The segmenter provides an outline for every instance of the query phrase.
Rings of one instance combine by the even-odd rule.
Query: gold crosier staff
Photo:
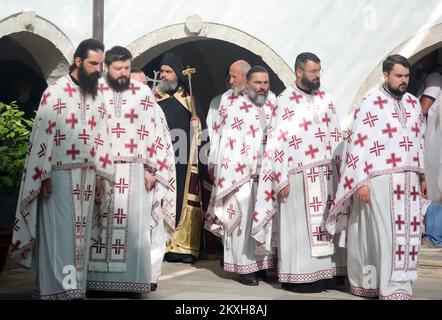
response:
[[[196,69],[189,66],[186,67],[188,68],[184,70],[183,69],[182,74],[188,78],[190,95],[190,106],[192,117],[191,122],[194,129],[194,134],[196,137],[198,146],[201,145],[201,141],[200,137],[201,131],[201,122],[196,112],[196,108],[194,104],[191,79],[193,74],[196,74]]]

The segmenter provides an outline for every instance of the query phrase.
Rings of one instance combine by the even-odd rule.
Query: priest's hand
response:
[[[213,181],[214,175],[214,167],[210,167],[212,168],[208,169],[208,174],[211,180],[212,179]]]
[[[357,196],[359,200],[365,203],[368,203],[370,200],[370,188],[366,185],[365,185],[361,187],[357,190]]]
[[[280,197],[285,198],[287,198],[290,192],[290,184],[289,184],[283,188],[279,193]]]
[[[97,177],[95,189],[95,201],[97,204],[101,204],[104,192],[104,183],[101,177]]]
[[[151,174],[148,170],[145,170],[145,174],[144,179],[145,187],[148,192],[152,190],[154,188],[156,181],[156,180],[155,176]]]
[[[427,184],[425,180],[420,182],[421,192],[421,196],[426,199],[428,199],[427,188]]]
[[[48,198],[50,197],[52,190],[51,178],[48,178],[42,182],[40,193],[43,197]]]

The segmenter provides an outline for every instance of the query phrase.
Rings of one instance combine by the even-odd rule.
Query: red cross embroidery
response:
[[[71,115],[69,119],[66,119],[66,124],[71,124],[71,129],[74,129],[75,128],[75,124],[79,123],[78,122],[78,119],[76,118],[74,113],[71,113]]]
[[[242,164],[238,162],[237,165],[237,167],[235,169],[236,172],[241,172],[241,174],[244,174],[244,169],[245,171],[246,165],[244,164]]]
[[[43,144],[40,144],[40,151],[38,153],[38,157],[40,158],[44,156],[46,152],[46,148],[47,150],[45,143],[41,143]]]
[[[317,241],[324,241],[322,240],[325,235],[326,237],[326,231],[321,228],[320,226],[316,226],[316,228],[315,232],[312,233],[313,236],[315,236]]]
[[[303,97],[302,95],[298,95],[296,92],[292,92],[292,96],[290,98],[291,101],[294,101],[295,100],[297,104],[299,104],[299,100]]]
[[[150,97],[148,96],[147,96],[143,99],[142,99],[140,103],[143,108],[144,111],[148,110],[149,107],[153,108],[154,103],[152,102],[154,101],[150,101]]]
[[[411,195],[413,199],[412,201],[416,201],[418,196],[420,196],[420,193],[416,190],[416,186],[413,186],[412,188],[412,192],[410,192],[410,196]]]
[[[71,87],[70,83],[67,83],[65,89],[64,87],[64,92],[67,92],[68,93],[70,98],[72,97],[74,92],[77,92],[76,88],[72,87]]]
[[[102,134],[98,133],[96,138],[94,140],[95,146],[98,151],[98,146],[102,146],[104,142],[105,141],[101,139],[101,135]]]
[[[87,144],[89,140],[90,135],[86,133],[86,131],[83,127],[83,132],[79,134],[79,140],[83,140],[84,144]]]
[[[135,109],[131,109],[131,112],[130,113],[126,113],[125,116],[126,119],[130,119],[130,120],[131,125],[134,121],[134,119],[138,119],[138,114],[135,113]]]
[[[315,95],[320,97],[322,101],[324,94],[325,96],[325,92],[318,90],[315,92]]]
[[[370,150],[370,153],[375,153],[377,157],[380,155],[381,151],[385,150],[385,145],[379,145],[378,141],[376,141],[375,143],[374,141],[374,146],[368,150]]]
[[[35,171],[35,175],[32,176],[32,178],[34,181],[38,179],[42,179],[41,178],[43,174],[43,170],[42,169],[41,171],[39,167],[35,167],[34,170]]]
[[[240,110],[245,110],[246,113],[249,113],[249,109],[253,107],[252,106],[251,104],[247,104],[246,102],[243,102],[242,106],[240,106]]]
[[[94,116],[92,116],[92,117],[88,122],[89,126],[90,124],[91,130],[92,132],[94,128],[97,124],[97,123],[94,118]]]
[[[296,135],[294,135],[289,143],[290,148],[291,147],[294,147],[295,150],[298,150],[299,148],[299,144],[303,143],[301,138],[297,138]]]
[[[137,144],[134,143],[134,139],[132,137],[130,140],[130,143],[126,143],[124,146],[126,147],[124,148],[130,149],[130,152],[131,154],[135,152],[133,150],[137,148]]]
[[[105,83],[100,83],[99,87],[96,89],[102,93],[103,95],[104,91],[109,90],[109,89],[108,87],[103,84]]]
[[[122,224],[123,222],[123,220],[127,219],[127,215],[124,212],[123,208],[118,208],[117,210],[117,214],[114,214],[114,219],[118,220],[117,221],[117,224]]]
[[[129,88],[127,89],[132,91],[132,95],[135,95],[137,90],[140,90],[140,87],[137,87],[133,84],[135,83],[131,83],[129,87],[127,87]]]
[[[416,246],[412,246],[412,251],[409,252],[410,256],[412,257],[412,261],[415,261],[415,257],[418,255],[418,251],[416,251]]]
[[[370,111],[366,113],[366,117],[363,121],[363,124],[369,124],[369,125],[371,128],[374,127],[375,123],[375,121],[377,121],[379,120],[377,115],[372,116]]]
[[[332,135],[330,136],[334,138],[335,142],[339,142],[340,138],[341,138],[341,134],[339,130],[336,127],[333,133],[332,131],[330,135]]]
[[[395,153],[392,153],[391,156],[391,158],[387,159],[386,162],[387,164],[391,164],[393,167],[397,167],[397,163],[401,162],[401,157],[395,157]]]
[[[303,130],[308,131],[308,126],[312,124],[312,122],[311,121],[307,121],[304,117],[303,119],[303,121],[300,125],[299,123],[299,128],[305,127],[303,128],[305,129]]]
[[[402,225],[406,224],[405,223],[405,221],[400,218],[403,216],[399,215],[398,214],[396,221],[395,219],[395,223],[397,226],[399,231],[403,230],[402,229]]]
[[[109,158],[109,154],[105,154],[107,155],[104,157],[99,157],[99,161],[102,162],[103,162],[102,167],[105,168],[106,168],[107,165],[111,165],[112,163],[112,162]]]
[[[271,200],[271,201],[275,201],[275,191],[273,190],[269,190],[271,191],[266,190],[265,192],[266,198],[265,196],[265,201],[268,202]]]
[[[122,133],[123,135],[126,131],[126,129],[120,126],[120,123],[118,122],[116,127],[114,128],[112,128],[111,132],[115,134],[116,134],[118,139],[119,139]]]
[[[104,249],[106,247],[104,243],[102,241],[101,237],[99,237],[98,240],[94,240],[94,245],[93,243],[92,248],[96,249],[95,250],[95,253],[99,253],[101,254],[102,249]]]
[[[71,149],[66,151],[67,156],[68,155],[71,155],[72,159],[72,160],[76,160],[76,155],[79,155],[80,154],[80,150],[75,148],[75,144],[72,144],[71,147]]]
[[[282,151],[275,150],[275,161],[277,161],[281,163],[283,162],[283,156],[286,154],[284,153],[286,152]]]
[[[378,96],[376,101],[375,101],[372,103],[376,106],[377,105],[379,105],[380,109],[383,109],[383,105],[388,103],[389,102],[385,99],[383,99],[379,96]]]
[[[405,253],[406,252],[402,250],[402,245],[398,245],[398,248],[395,253],[396,253],[397,257],[398,255],[398,260],[401,261],[402,259],[402,257]]]
[[[345,177],[344,180],[345,180],[344,183],[344,189],[348,189],[350,190],[352,189],[352,185],[354,181],[354,179],[353,178],[349,179],[347,178],[349,177]]]
[[[413,99],[410,95],[406,101],[407,102],[412,105],[413,108],[415,108],[415,104],[417,104],[417,100]]]
[[[350,169],[351,166],[353,170],[356,169],[357,165],[358,160],[359,162],[359,157],[357,156],[349,155],[347,159],[347,164]]]
[[[310,156],[313,160],[315,157],[315,153],[318,153],[319,151],[319,149],[317,148],[313,148],[312,144],[311,146],[310,144],[307,151],[305,151],[305,155],[308,156]]]
[[[57,102],[53,107],[53,110],[57,112],[57,114],[61,114],[62,109],[66,108],[66,103],[63,103],[60,97],[59,99],[58,97]]]
[[[228,208],[227,207],[227,212],[229,215],[229,219],[232,219],[232,216],[236,215],[235,214],[235,210],[233,208],[233,204],[230,204]]]
[[[396,189],[392,192],[397,196],[396,199],[399,200],[401,199],[401,195],[405,195],[405,190],[402,190],[400,185],[396,185]]]
[[[234,119],[234,123],[231,125],[232,129],[237,129],[239,132],[241,129],[242,124],[243,126],[244,120],[240,119],[237,118],[239,117],[235,117]]]
[[[327,116],[329,115],[326,113],[325,114],[324,118],[322,118],[322,121],[324,124],[325,122],[328,127],[330,122],[331,122],[331,118]]]
[[[373,167],[373,165],[368,163],[367,161],[365,162],[364,173],[367,175],[371,174],[370,173],[370,171]]]
[[[50,92],[46,92],[48,93],[44,93],[41,100],[40,104],[43,106],[47,104],[47,98],[49,98],[51,94]]]
[[[120,178],[118,183],[116,185],[115,183],[115,188],[119,190],[119,194],[124,194],[126,189],[128,189],[128,185],[129,184],[125,183],[125,178]]]
[[[80,200],[81,190],[78,183],[77,185],[76,183],[76,187],[73,191],[73,195],[77,197],[77,200]]]
[[[284,108],[284,114],[282,118],[284,120],[290,119],[288,120],[290,121],[292,120],[292,116],[294,116],[295,112],[293,110],[289,110],[289,108]]]
[[[323,138],[324,139],[326,135],[325,132],[321,131],[321,130],[319,127],[316,134],[315,132],[315,138],[319,138],[321,142],[323,142]]]
[[[383,134],[388,134],[388,137],[391,138],[393,137],[393,133],[397,132],[397,128],[395,127],[391,127],[390,123],[387,123],[386,125],[386,129],[384,129],[382,130]]]
[[[52,129],[55,128],[56,124],[55,120],[54,122],[53,122],[49,120],[48,122],[48,126],[45,130],[45,131],[48,135],[52,134]]]
[[[115,250],[115,254],[119,255],[122,249],[124,249],[125,246],[121,244],[121,239],[116,239],[114,244],[112,244],[112,249]]]
[[[314,167],[310,169],[307,175],[307,178],[309,178],[311,182],[316,182],[316,178],[319,177],[319,170],[318,172],[317,168]]]
[[[366,135],[363,136],[359,133],[358,132],[357,138],[354,143],[356,145],[360,144],[362,149],[363,146],[364,148],[364,141],[368,139],[368,136]]]
[[[166,159],[163,159],[163,161],[157,160],[158,168],[159,171],[162,171],[163,169],[167,169],[168,165],[167,167],[167,163]]]
[[[414,146],[413,145],[413,142],[409,140],[409,139],[408,135],[407,137],[403,137],[403,142],[402,140],[399,144],[400,147],[404,147],[405,151],[410,151],[410,147]]]
[[[412,220],[411,225],[413,228],[413,232],[416,232],[417,231],[417,227],[420,226],[420,222],[418,220],[417,222],[417,217],[413,217],[413,222]]]

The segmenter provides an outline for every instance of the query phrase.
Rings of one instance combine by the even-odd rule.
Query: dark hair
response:
[[[71,72],[76,69],[75,59],[78,57],[79,58],[83,60],[87,58],[88,57],[89,51],[104,51],[104,44],[100,41],[96,39],[92,38],[84,40],[78,45],[78,46],[74,54],[74,60],[72,64],[69,68],[70,73]]]
[[[404,57],[398,54],[394,54],[389,56],[383,61],[382,70],[388,74],[390,73],[393,68],[395,64],[399,64],[406,68],[410,69],[410,64],[408,60]]]
[[[144,73],[144,71],[140,68],[131,67],[131,73]]]
[[[246,76],[247,81],[250,81],[251,78],[254,73],[267,73],[268,75],[268,71],[262,66],[261,66],[258,65],[251,68],[250,69],[247,73]]]
[[[104,63],[108,66],[113,63],[111,62],[120,61],[124,61],[132,59],[132,56],[129,50],[121,46],[115,46],[105,52],[105,58]]]
[[[310,52],[303,52],[296,57],[294,69],[297,70],[298,68],[304,70],[305,66],[305,65],[308,61],[312,61],[316,63],[320,63],[321,62],[319,58],[314,54]]]

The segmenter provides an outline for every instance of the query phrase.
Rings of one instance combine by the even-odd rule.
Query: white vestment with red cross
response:
[[[206,220],[206,228],[219,236],[224,230],[227,235],[231,234],[241,221],[242,216],[250,213],[240,211],[234,203],[224,203],[225,199],[236,192],[243,184],[249,181],[259,174],[259,168],[264,151],[267,128],[271,122],[274,109],[275,95],[270,91],[266,103],[261,107],[256,105],[245,95],[230,99],[232,93],[228,92],[222,97],[218,116],[213,129],[213,138],[209,158],[209,168],[214,168],[214,180],[208,212],[210,218]]]
[[[125,272],[128,262],[128,250],[144,250],[147,254],[150,250],[149,243],[145,241],[141,243],[130,243],[131,232],[138,234],[139,232],[150,235],[151,229],[157,225],[158,221],[165,221],[168,226],[167,230],[173,230],[175,226],[175,205],[176,201],[175,182],[175,167],[169,130],[162,110],[155,101],[154,96],[149,87],[137,81],[132,80],[127,90],[121,91],[113,90],[102,78],[99,83],[99,89],[103,94],[105,103],[108,109],[108,120],[112,145],[113,158],[116,166],[116,184],[109,194],[108,204],[98,216],[92,234],[92,245],[90,254],[89,271],[110,272]],[[149,171],[157,180],[154,190],[147,192],[144,186],[144,170]],[[141,230],[130,226],[139,225],[147,216],[152,223],[148,228]],[[88,288],[93,284],[97,286],[99,281],[89,281]],[[144,239],[141,234],[136,239]],[[142,283],[148,280],[144,277]],[[102,242],[107,245],[101,247]],[[150,270],[150,265],[145,267]]]
[[[393,246],[392,250],[393,268],[392,281],[403,281],[412,280],[417,277],[417,261],[416,254],[419,250],[422,217],[426,204],[421,197],[419,179],[410,179],[409,173],[419,174],[423,172],[424,161],[423,160],[425,124],[420,105],[418,101],[413,95],[406,93],[399,99],[395,97],[386,90],[385,85],[365,98],[355,110],[353,124],[348,133],[344,146],[344,159],[341,171],[335,202],[330,210],[327,220],[326,228],[331,234],[340,233],[344,234],[347,226],[348,216],[352,209],[352,197],[359,188],[369,184],[370,179],[382,175],[390,175],[390,186],[385,186],[386,192],[390,193],[390,213],[394,230],[392,230]]]
[[[308,94],[293,86],[286,89],[278,98],[276,104],[275,116],[268,131],[268,140],[264,159],[261,170],[252,230],[252,234],[256,241],[269,250],[275,241],[272,237],[272,230],[271,225],[272,219],[279,209],[278,193],[289,184],[289,175],[300,173],[304,175],[305,200],[306,214],[312,257],[328,256],[334,253],[334,249],[331,237],[325,232],[324,217],[334,196],[333,179],[333,174],[340,162],[340,153],[337,149],[341,141],[340,125],[336,113],[335,107],[330,96],[322,90],[317,90]],[[296,186],[292,186],[291,192],[297,192]]]
[[[77,278],[83,278],[83,248],[89,241],[84,237],[88,229],[86,222],[92,213],[88,209],[93,207],[95,192],[95,182],[96,176],[101,176],[113,184],[115,179],[110,139],[108,135],[107,118],[107,111],[101,95],[93,97],[81,93],[80,89],[69,76],[65,76],[48,87],[43,94],[32,131],[18,202],[11,254],[18,257],[21,263],[30,267],[33,255],[33,249],[36,239],[37,208],[38,198],[43,181],[50,178],[53,173],[58,170],[70,172],[71,203],[66,205],[66,212],[58,212],[59,215],[74,215],[72,219],[68,218],[73,224],[75,247],[75,259]],[[57,197],[57,190],[53,188],[50,197]]]

